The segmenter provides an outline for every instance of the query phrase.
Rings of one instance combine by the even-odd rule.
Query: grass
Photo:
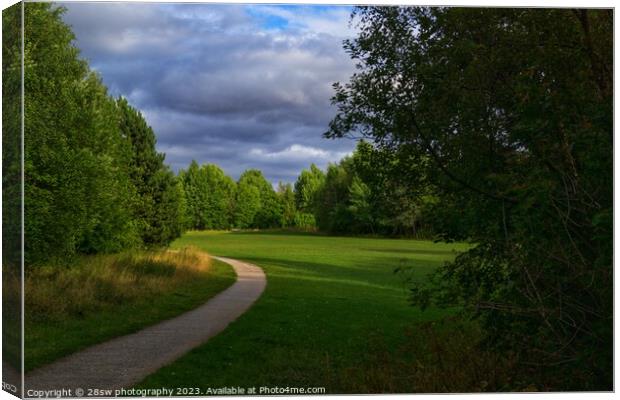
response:
[[[3,286],[2,297],[2,322],[3,360],[11,365],[18,371],[21,367],[21,283],[21,268],[13,265],[4,265],[2,273]]]
[[[196,307],[235,282],[235,274],[230,266],[211,258],[203,252],[192,250],[183,250],[176,252],[134,252],[115,255],[104,255],[83,257],[73,264],[64,267],[58,266],[40,267],[27,270],[25,285],[26,304],[25,325],[25,369],[29,370],[48,363],[73,352],[117,336],[131,333],[159,321],[170,318]]]
[[[502,378],[498,373],[491,383],[487,373],[497,365],[489,354],[478,354],[474,344],[477,336],[474,325],[461,329],[454,323],[439,331],[452,341],[452,347],[442,350],[432,340],[433,334],[420,328],[452,316],[455,310],[429,309],[423,312],[407,303],[409,281],[424,280],[429,272],[469,247],[465,244],[444,244],[425,241],[337,237],[271,232],[190,232],[175,242],[174,247],[196,246],[213,254],[241,259],[261,266],[266,271],[268,282],[266,291],[253,307],[218,336],[145,379],[138,387],[199,387],[203,389],[227,386],[254,387],[268,386],[325,387],[327,393],[365,393],[464,390],[483,390],[501,387]],[[473,365],[463,361],[473,357],[479,359],[476,374],[454,375],[454,369]],[[459,381],[442,384],[424,383],[434,374],[445,381],[451,376]],[[444,355],[453,362],[444,368],[436,361]],[[411,347],[418,335],[423,342]],[[396,268],[407,272],[397,274]]]

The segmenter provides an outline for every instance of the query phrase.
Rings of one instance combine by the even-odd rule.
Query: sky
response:
[[[343,39],[355,37],[354,27],[349,24],[350,6],[316,6],[131,3],[59,3],[68,9],[63,18],[73,29],[81,54],[100,75],[113,96],[125,96],[133,106],[140,110],[157,135],[158,150],[166,154],[166,162],[176,171],[187,167],[193,158],[201,163],[215,163],[236,180],[245,169],[259,168],[273,185],[279,181],[294,182],[300,171],[313,163],[324,169],[328,162],[336,162],[353,150],[355,142],[348,139],[326,139],[322,137],[337,110],[330,103],[334,81],[346,82],[354,71],[354,64],[342,47]]]

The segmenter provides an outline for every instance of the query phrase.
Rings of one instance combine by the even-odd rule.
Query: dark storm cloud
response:
[[[65,19],[74,29],[82,54],[100,74],[113,95],[122,95],[141,110],[158,135],[158,149],[167,153],[167,160],[175,169],[184,168],[192,160],[218,164],[236,178],[245,168],[260,168],[271,181],[293,181],[301,169],[314,162],[323,167],[329,162],[336,161],[351,150],[354,144],[349,141],[332,141],[321,138],[335,112],[329,101],[334,81],[347,81],[354,67],[342,47],[342,40],[354,34],[348,27],[348,9],[341,7],[288,6],[114,3],[67,3]]]

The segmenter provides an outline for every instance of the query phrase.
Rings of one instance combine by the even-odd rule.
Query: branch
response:
[[[514,204],[518,204],[515,199],[495,194],[476,187],[470,184],[453,173],[443,164],[441,157],[437,154],[430,141],[423,133],[413,114],[409,114],[414,127],[425,143],[425,146],[433,159],[437,165],[450,179],[464,187],[479,194],[497,201],[508,202]]]

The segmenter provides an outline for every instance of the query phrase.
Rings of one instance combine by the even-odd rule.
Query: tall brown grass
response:
[[[135,251],[112,255],[103,255],[85,256],[66,266],[42,266],[27,269],[25,275],[25,299],[26,321],[41,321],[75,317],[110,308],[117,305],[141,301],[174,290],[178,287],[208,272],[212,262],[211,258],[205,253],[192,248],[179,251],[159,251],[155,252]]]

